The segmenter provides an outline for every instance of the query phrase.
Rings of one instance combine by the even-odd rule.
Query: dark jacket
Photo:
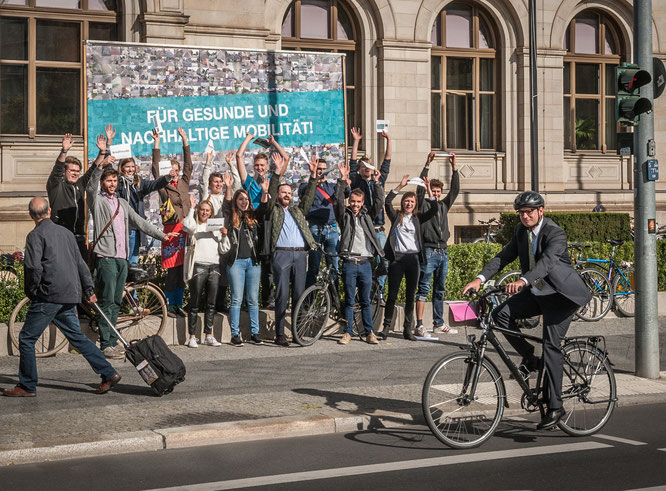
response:
[[[151,180],[140,179],[139,185],[134,184],[134,180],[119,175],[118,181],[117,194],[128,202],[134,211],[142,218],[146,219],[144,204],[144,198],[154,192],[167,186],[168,180],[168,176],[162,176],[157,179]],[[130,225],[133,230],[135,228]],[[107,167],[111,167],[109,164]]]
[[[272,255],[275,250],[275,245],[279,237],[284,221],[285,211],[282,206],[276,202],[277,194],[280,183],[280,176],[273,174],[270,180],[269,191],[269,200],[267,206],[258,208],[257,211],[264,221],[264,232],[262,250],[262,255]],[[316,243],[310,231],[305,217],[313,203],[317,179],[311,177],[308,182],[308,186],[302,200],[296,206],[290,205],[287,209],[291,214],[303,236],[307,248],[312,249],[316,248]]]
[[[167,224],[175,224],[183,220],[185,216],[189,213],[190,206],[189,191],[189,185],[192,174],[193,167],[191,157],[190,145],[183,147],[184,163],[182,167],[183,174],[178,180],[176,186],[169,183],[163,188],[158,190],[161,203],[165,203],[170,198],[175,210],[175,215]],[[160,149],[153,149],[152,154],[152,169],[153,175],[156,179],[160,177],[159,173]]]
[[[350,252],[354,239],[356,223],[353,212],[350,207],[345,207],[345,197],[344,193],[345,181],[340,179],[336,188],[334,204],[334,209],[337,221],[341,230],[341,236],[339,244],[339,251],[340,255],[344,255]],[[374,249],[376,255],[384,256],[384,252],[375,233],[373,222],[371,217],[377,216],[377,211],[384,205],[384,193],[382,185],[378,182],[374,182],[374,190],[376,198],[370,207],[363,206],[359,212],[358,217],[365,235],[370,241]]]
[[[86,217],[84,200],[85,192],[92,174],[96,168],[96,164],[90,165],[87,171],[79,178],[75,184],[70,184],[65,181],[65,171],[66,163],[56,160],[55,164],[47,181],[46,188],[51,209],[51,219],[54,223],[62,226],[77,235],[84,235]]]
[[[529,285],[541,290],[548,283],[554,290],[578,305],[585,305],[592,296],[581,278],[572,266],[569,257],[565,232],[549,218],[543,218],[544,222],[537,237],[537,244],[534,267],[529,270],[529,257],[527,229],[521,222],[517,225],[510,241],[485,267],[480,273],[484,278],[489,279],[518,257],[520,261],[522,276],[528,281]]]
[[[425,199],[425,188],[418,186],[416,192],[420,209],[423,213],[436,204],[438,211],[435,216],[427,221],[422,223],[421,230],[423,237],[423,243],[424,247],[438,249],[446,249],[448,240],[450,236],[447,215],[459,193],[460,187],[460,180],[458,171],[453,171],[451,178],[450,188],[448,194],[442,199],[436,202]],[[425,166],[420,175],[422,179],[428,176],[429,167]]]
[[[307,221],[311,225],[317,225],[321,226],[328,225],[332,225],[336,223],[335,215],[332,204],[336,190],[336,184],[325,181],[317,185],[314,198],[314,202],[306,216]],[[303,182],[299,187],[298,191],[299,199],[303,199],[308,183]],[[323,195],[322,190],[328,194],[330,201]],[[345,195],[348,195],[349,188],[345,185]]]
[[[252,261],[254,265],[258,265],[261,246],[259,232],[262,226],[259,220],[265,214],[267,203],[260,203],[255,215],[258,221],[250,227],[244,219],[241,223],[241,227],[235,228],[233,224],[232,201],[225,199],[222,205],[222,211],[225,221],[225,225],[227,229],[231,247],[226,255],[226,265],[232,266],[236,259],[238,254],[239,240],[241,229],[249,241],[250,245]]]
[[[384,248],[385,256],[388,261],[394,261],[395,257],[395,252],[396,228],[399,222],[399,213],[393,207],[392,203],[397,194],[393,189],[386,198],[385,206],[385,210],[391,221],[391,227]],[[436,215],[438,209],[434,206],[430,206],[427,212],[419,212],[415,214],[416,221],[414,221],[416,240],[419,251],[418,251],[421,264],[425,264],[426,258],[425,249],[422,238],[422,223],[429,220]]]
[[[373,200],[371,197],[371,191],[370,186],[372,181],[363,179],[359,173],[359,165],[357,160],[349,159],[350,170],[351,190],[359,188],[363,191],[365,196],[364,201],[366,207],[370,208],[373,204]],[[382,163],[380,169],[380,176],[378,181],[383,188],[390,170],[390,159],[385,159]],[[374,224],[378,226],[385,224],[384,214],[382,205],[376,215],[371,215]]]
[[[31,300],[61,304],[76,304],[80,302],[84,293],[88,298],[93,292],[93,282],[88,267],[81,256],[74,235],[68,230],[61,226],[56,225],[52,220],[47,218],[39,222],[26,238],[24,291]]]

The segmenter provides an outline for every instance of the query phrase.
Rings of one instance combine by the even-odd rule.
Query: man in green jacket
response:
[[[309,163],[311,175],[303,198],[297,206],[292,204],[292,186],[286,183],[280,184],[280,179],[286,167],[287,161],[278,154],[274,154],[273,159],[276,165],[276,170],[270,180],[268,205],[265,217],[264,252],[272,256],[272,271],[276,289],[275,304],[275,317],[276,335],[275,344],[288,347],[289,343],[284,333],[284,328],[290,285],[292,285],[292,311],[305,288],[308,250],[314,249],[316,245],[305,216],[313,204],[317,181],[316,172],[317,160],[314,156]]]

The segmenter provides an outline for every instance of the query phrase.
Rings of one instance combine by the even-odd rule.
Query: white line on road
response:
[[[641,445],[647,445],[647,443],[623,438],[600,434],[591,435],[595,438],[603,439],[626,444],[638,446]]]
[[[421,468],[513,458],[521,458],[533,456],[608,448],[613,446],[592,441],[578,443],[547,446],[457,455],[442,457],[339,468],[284,474],[205,483],[157,489],[151,491],[183,490],[188,491],[207,491],[232,489],[307,481],[311,480],[326,479],[393,471],[410,470]]]
[[[666,451],[666,448],[659,448],[661,449],[656,449],[659,451]]]

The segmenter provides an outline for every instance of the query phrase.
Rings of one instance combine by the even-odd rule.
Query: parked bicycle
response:
[[[147,272],[139,268],[130,268],[117,321],[116,327],[127,340],[141,339],[151,335],[161,335],[166,325],[167,319],[167,304],[165,295],[159,287],[150,281],[151,279]],[[35,344],[35,352],[37,357],[47,357],[55,354],[67,344],[67,340],[54,323],[50,323]],[[12,311],[9,321],[9,330],[11,342],[16,350],[19,345],[19,335],[30,304],[30,299],[26,296]],[[98,322],[98,314],[91,305],[83,301],[79,306],[79,314],[88,317],[91,327],[95,332]]]
[[[422,395],[422,409],[429,428],[440,441],[453,448],[462,449],[477,447],[489,439],[497,429],[505,410],[516,396],[520,396],[520,405],[527,412],[540,412],[541,416],[545,415],[547,403],[544,398],[547,393],[545,367],[541,358],[535,384],[532,388],[529,379],[525,379],[496,336],[495,331],[528,339],[543,344],[543,338],[501,328],[494,324],[491,313],[504,297],[504,288],[490,287],[475,295],[481,331],[479,339],[473,334],[468,336],[469,346],[460,348],[465,351],[446,355],[432,367],[424,383]],[[566,413],[558,423],[558,427],[571,436],[588,436],[598,431],[609,421],[617,400],[615,376],[606,350],[604,336],[565,337],[562,344],[563,368],[562,401]],[[489,342],[509,370],[521,390],[516,394],[507,392],[504,377],[493,360],[486,355]]]
[[[615,261],[616,248],[624,244],[625,240],[613,239],[605,240],[612,245],[611,259],[582,258],[582,252],[586,246],[582,244],[571,244],[571,246],[578,246],[575,265],[583,267],[590,277],[588,286],[595,297],[600,299],[593,316],[580,317],[586,320],[597,320],[606,315],[611,308],[617,309],[623,316],[633,317],[635,313],[634,270],[632,263],[619,263]]]
[[[334,272],[333,267],[328,265],[320,269],[316,283],[306,289],[298,300],[294,309],[292,333],[294,339],[300,346],[309,346],[316,342],[325,332],[329,318],[338,323],[346,324],[343,303],[339,293],[337,276]],[[373,271],[373,280],[371,292],[372,320],[374,325],[380,310],[381,296],[381,288],[377,280],[377,267]],[[362,320],[360,303],[356,301],[354,307],[354,334],[363,340],[365,336]],[[329,258],[340,257],[321,251]]]
[[[14,266],[16,262],[22,262],[24,258],[24,254],[20,251],[12,253],[0,254],[0,284],[16,286],[19,282],[17,272]]]
[[[487,221],[478,220],[480,224],[486,227],[484,235],[474,240],[473,243],[497,243],[496,237],[499,231],[499,220],[494,217]]]

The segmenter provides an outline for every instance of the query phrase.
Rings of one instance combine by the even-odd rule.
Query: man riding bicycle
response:
[[[506,285],[506,292],[513,295],[494,310],[492,316],[497,326],[519,332],[515,320],[543,315],[543,358],[547,373],[548,390],[547,397],[548,410],[536,429],[546,429],[554,427],[565,414],[561,400],[563,361],[560,346],[576,310],[590,300],[590,294],[583,281],[572,267],[567,251],[566,233],[550,219],[544,217],[544,199],[538,192],[528,191],[518,195],[514,201],[514,208],[518,213],[520,222],[516,227],[509,243],[490,261],[476,278],[464,287],[463,295],[472,289],[478,290],[481,285],[518,257],[522,274],[520,279]],[[538,359],[534,354],[534,347],[523,338],[507,335],[507,340],[522,357],[521,370],[528,378],[529,373],[538,369]]]

